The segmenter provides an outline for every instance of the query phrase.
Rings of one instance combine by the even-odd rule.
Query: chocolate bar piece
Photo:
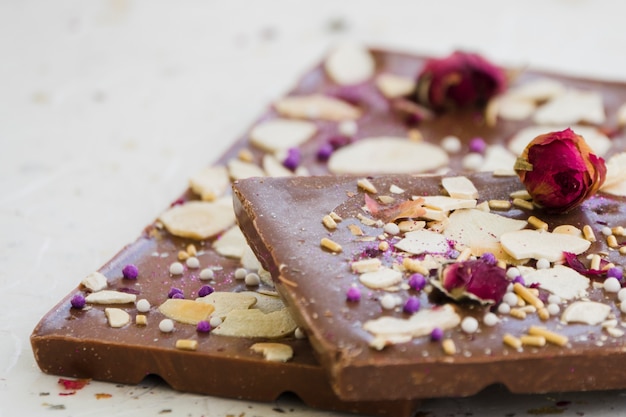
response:
[[[614,365],[626,359],[626,341],[622,324],[624,307],[621,275],[624,265],[622,225],[626,222],[625,198],[600,193],[566,214],[551,214],[524,204],[510,205],[513,193],[524,189],[517,176],[501,177],[483,173],[460,178],[468,178],[478,191],[478,198],[451,199],[443,190],[444,177],[399,175],[369,177],[364,189],[356,177],[260,178],[242,180],[234,184],[235,204],[239,224],[258,257],[274,277],[278,289],[299,323],[305,330],[339,396],[348,399],[376,398],[380,399],[419,398],[471,395],[493,383],[501,383],[514,393],[615,389],[626,387],[621,370]],[[510,291],[494,303],[480,303],[473,297],[460,297],[456,287],[440,289],[445,276],[438,272],[470,255],[480,258],[482,252],[491,252],[516,275],[504,279]],[[386,226],[398,215],[398,226],[416,206],[430,205],[429,211],[415,216],[415,220],[429,219],[424,225],[412,227],[413,219],[399,228]],[[479,259],[467,267],[486,273],[476,263],[488,263]],[[542,245],[555,245],[557,259]],[[561,261],[563,251],[578,254]],[[484,211],[489,201],[499,210]],[[429,282],[420,281],[415,274],[420,272]],[[336,221],[331,225],[325,221],[329,215]]]

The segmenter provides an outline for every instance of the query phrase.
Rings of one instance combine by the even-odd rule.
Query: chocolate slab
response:
[[[193,326],[177,326],[174,334],[163,334],[156,328],[161,316],[154,308],[148,314],[148,327],[142,328],[132,325],[119,329],[108,328],[101,305],[83,312],[70,309],[70,296],[85,290],[78,287],[47,314],[34,331],[31,340],[37,362],[44,372],[123,383],[137,383],[147,374],[158,374],[175,389],[250,400],[269,401],[284,391],[296,392],[309,406],[384,415],[407,415],[416,408],[414,401],[368,403],[341,402],[333,392],[307,341],[290,338],[284,341],[295,348],[294,360],[286,363],[271,363],[248,350],[253,340],[197,334]],[[438,145],[446,135],[457,135],[462,143],[460,151],[449,155],[451,168],[458,169],[469,150],[469,140],[479,135],[489,144],[504,144],[521,128],[532,123],[528,120],[516,121],[500,121],[494,126],[487,125],[483,112],[472,111],[444,114],[416,125],[407,121],[406,114],[396,112],[391,100],[385,97],[376,86],[376,77],[384,72],[414,78],[426,57],[390,51],[372,49],[376,73],[364,82],[350,86],[340,86],[332,81],[321,63],[307,72],[287,95],[321,94],[340,98],[357,106],[363,114],[354,122],[356,129],[349,135],[351,141],[379,135],[414,136],[417,128],[424,141]],[[185,287],[186,297],[194,297],[201,285],[195,272],[187,269],[181,278],[172,278],[166,269],[176,258],[176,253],[191,242],[203,250],[201,265],[220,267],[215,286],[217,290],[238,291],[250,288],[232,279],[239,262],[219,255],[210,248],[219,235],[200,241],[175,237],[152,223],[136,241],[125,248],[100,270],[108,277],[110,287],[138,293],[140,298],[148,298],[154,307],[162,302],[171,286]],[[596,91],[602,94],[607,117],[601,128],[612,133],[609,155],[622,148],[626,139],[617,128],[617,109],[626,98],[626,86],[616,83],[581,79],[524,70],[515,82],[522,83],[539,77],[555,79],[567,86]],[[314,119],[308,121],[316,126],[316,131],[310,139],[298,146],[302,159],[300,165],[312,174],[329,174],[327,162],[317,157],[318,149],[332,139],[345,134],[340,122]],[[250,133],[259,123],[279,117],[276,109],[272,106],[213,164],[227,167],[232,160],[247,161],[260,167],[267,152],[251,144]],[[121,268],[132,261],[140,267],[140,277],[136,282],[122,279]],[[198,351],[188,352],[175,349],[174,342],[181,337],[200,341]],[[199,199],[193,192],[187,191],[176,203]],[[219,369],[222,375],[218,377],[208,369]],[[136,309],[125,307],[134,317]]]

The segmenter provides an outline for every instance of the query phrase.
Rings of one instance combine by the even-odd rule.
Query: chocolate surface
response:
[[[283,392],[295,392],[307,404],[315,407],[383,415],[410,415],[418,403],[412,400],[395,401],[399,398],[420,398],[438,395],[446,390],[433,387],[418,393],[399,390],[390,395],[389,388],[374,392],[366,386],[338,387],[342,397],[364,402],[340,401],[333,391],[308,342],[290,337],[281,341],[294,347],[294,358],[286,363],[268,362],[248,348],[255,340],[198,334],[194,326],[177,324],[173,334],[159,332],[158,324],[162,316],[156,309],[173,286],[183,289],[187,298],[195,298],[200,287],[199,270],[186,269],[182,277],[172,277],[167,270],[179,251],[192,242],[202,251],[199,259],[203,267],[216,267],[215,289],[222,291],[242,291],[250,288],[233,279],[234,270],[240,266],[239,261],[220,256],[211,249],[211,244],[220,235],[201,241],[177,238],[152,222],[136,241],[121,250],[101,271],[108,278],[109,288],[135,293],[151,302],[147,326],[141,327],[132,323],[120,329],[113,329],[107,325],[103,310],[107,306],[95,306],[81,311],[70,308],[70,298],[77,293],[86,293],[81,287],[66,297],[44,317],[33,333],[31,341],[37,362],[44,372],[61,375],[124,383],[137,383],[149,374],[157,374],[175,389],[241,399],[271,401]],[[375,77],[354,86],[339,86],[329,78],[320,64],[304,75],[287,95],[299,95],[317,93],[340,98],[357,106],[363,113],[356,121],[356,129],[349,142],[381,135],[407,137],[416,133],[416,127],[424,141],[439,145],[444,136],[457,135],[461,142],[461,151],[449,155],[451,169],[460,169],[472,138],[480,136],[489,144],[505,144],[515,132],[531,123],[527,120],[513,122],[500,120],[495,126],[487,125],[483,112],[474,110],[442,114],[418,124],[407,123],[406,115],[395,110],[392,101],[384,97],[375,85]],[[566,86],[596,91],[602,94],[607,118],[600,128],[611,133],[611,146],[606,156],[624,148],[624,137],[618,128],[617,109],[626,98],[626,88],[623,84],[579,79],[524,70],[514,83],[521,83],[540,77],[556,78]],[[317,157],[318,148],[333,138],[344,135],[338,122],[312,119],[318,131],[299,147],[302,158],[301,165],[311,174],[329,174],[327,163]],[[389,73],[412,78],[424,64],[424,57],[388,51],[372,50],[376,65],[376,74]],[[250,143],[249,133],[258,123],[278,117],[276,110],[271,106],[215,164],[225,166],[234,159],[246,160],[261,167],[266,152]],[[355,370],[354,380],[381,382],[378,369],[365,366]],[[178,350],[173,346],[178,338],[199,340],[198,350],[194,352]],[[124,279],[120,270],[128,263],[136,263],[141,274],[136,281]],[[199,199],[193,192],[187,191],[176,203]],[[421,371],[411,376],[412,380],[429,381],[430,375]],[[453,395],[467,395],[479,389],[464,387]],[[137,313],[135,305],[122,305],[134,318]],[[397,366],[397,377],[405,382],[407,373]],[[367,402],[371,398],[382,398],[376,402]],[[457,381],[447,376],[450,383]]]
[[[234,185],[236,210],[241,227],[258,256],[276,279],[277,287],[310,339],[328,373],[334,388],[342,398],[418,398],[471,395],[494,383],[502,383],[515,393],[532,393],[573,390],[596,390],[626,387],[626,380],[616,364],[626,359],[626,339],[608,336],[600,325],[562,324],[558,315],[543,321],[534,313],[522,320],[500,314],[500,323],[492,327],[480,324],[479,333],[467,334],[458,326],[445,333],[455,342],[457,353],[451,355],[444,352],[441,345],[424,336],[377,350],[368,346],[373,336],[361,327],[366,321],[383,316],[406,318],[401,308],[388,311],[381,309],[380,299],[386,291],[365,288],[349,267],[353,260],[370,257],[382,259],[384,266],[397,260],[396,255],[377,252],[377,241],[364,241],[350,233],[348,224],[357,224],[367,237],[382,235],[382,228],[364,225],[355,218],[363,212],[364,192],[358,188],[354,177],[321,177],[317,178],[254,179],[242,180]],[[618,251],[608,249],[601,233],[602,227],[621,225],[626,221],[626,209],[622,198],[597,195],[565,215],[549,215],[539,210],[512,209],[498,213],[511,218],[525,219],[534,214],[549,224],[549,231],[561,223],[581,227],[591,225],[598,239],[586,253],[606,253],[606,259],[622,267],[625,259]],[[404,197],[441,194],[441,177],[418,177],[395,175],[370,178],[377,190],[388,190],[392,184],[405,190]],[[523,335],[532,325],[543,326],[570,339],[567,346],[524,347],[518,350],[503,344],[504,334]],[[469,176],[479,191],[479,200],[508,199],[510,193],[522,187],[517,177],[500,178],[485,173]],[[410,295],[419,296],[423,310],[451,301],[438,291],[415,291],[402,286],[393,293],[405,299]],[[613,316],[621,320],[619,302],[615,295],[590,285],[588,298],[609,305]],[[461,317],[474,316],[481,324],[483,316],[491,308],[474,302],[452,302]],[[328,231],[321,222],[322,217],[333,211],[343,218],[335,231]],[[354,283],[361,287],[362,299],[358,303],[346,301],[346,292]],[[319,246],[322,237],[328,237],[342,246],[341,253],[333,253]],[[405,272],[403,278],[405,283],[410,274]],[[601,283],[606,275],[594,279]]]

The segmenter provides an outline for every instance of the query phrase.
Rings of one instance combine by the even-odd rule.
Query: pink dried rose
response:
[[[507,83],[505,71],[501,68],[494,65],[478,54],[458,51],[445,58],[428,60],[418,77],[417,88],[417,101],[438,111],[459,108],[484,106],[491,98],[505,89]]]
[[[442,272],[439,282],[434,284],[440,289],[454,299],[470,298],[485,303],[499,303],[502,299],[510,282],[506,277],[506,273],[504,269],[494,264],[481,259],[453,263],[447,266]]]
[[[566,212],[579,205],[586,199],[595,194],[604,182],[607,170],[603,158],[595,155],[582,136],[576,134],[569,128],[562,131],[548,133],[538,136],[529,143],[520,157],[516,161],[515,170],[535,203],[553,212]]]

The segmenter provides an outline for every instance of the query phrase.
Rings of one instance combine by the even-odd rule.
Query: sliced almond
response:
[[[316,119],[332,121],[354,120],[360,117],[361,113],[360,109],[342,100],[332,97],[319,94],[299,96],[290,96],[279,99],[274,103],[274,107],[281,116],[292,118],[311,119]]]
[[[97,292],[107,288],[108,284],[107,278],[101,273],[96,271],[90,274],[81,281],[81,284],[91,292]]]
[[[559,233],[568,234],[573,236],[580,237],[582,238],[583,236],[582,230],[572,225],[560,225],[556,227],[555,227],[552,232],[555,233]]]
[[[375,69],[375,63],[374,59],[368,50],[362,46],[354,43],[344,43],[333,50],[326,59],[324,65],[326,72],[333,81],[341,85],[351,85],[360,83],[369,79],[374,75]]]
[[[590,325],[596,325],[601,323],[607,319],[611,311],[611,307],[608,305],[603,303],[588,301],[578,301],[569,305],[563,312],[561,316],[561,320],[566,323],[582,323]]]
[[[228,171],[225,166],[215,166],[211,167],[206,167],[191,177],[189,181],[190,187],[194,193],[200,195],[201,199],[205,201],[213,201],[222,196],[223,196],[230,186],[230,181]]]
[[[246,244],[243,250],[240,261],[242,267],[249,271],[259,271],[262,267],[260,262],[252,250],[249,245]]]
[[[531,116],[537,107],[535,102],[526,98],[507,95],[495,99],[497,100],[493,105],[497,106],[497,114],[501,119],[518,121],[526,119]]]
[[[228,161],[227,165],[229,176],[233,181],[247,178],[258,177],[265,177],[265,171],[253,162],[249,162],[234,158]]]
[[[437,146],[424,142],[417,142],[397,137],[376,137],[363,139],[341,148],[332,154],[328,162],[328,167],[331,172],[337,174],[353,174],[370,175],[374,173],[418,173],[430,171],[448,165],[448,158],[447,153]]]
[[[369,288],[376,289],[388,288],[401,282],[402,280],[402,275],[400,272],[390,268],[382,267],[377,270],[373,272],[367,272],[360,275],[359,279],[361,283]]]
[[[445,212],[453,211],[459,209],[468,209],[476,207],[476,199],[455,198],[446,196],[425,196],[420,198],[422,198],[424,202],[424,206],[430,208]]]
[[[364,260],[355,261],[351,263],[351,268],[353,272],[358,273],[374,272],[379,270],[382,265],[380,259],[374,258],[362,259]]]
[[[585,251],[589,248],[591,242],[585,239],[567,234],[557,233],[552,233],[544,231],[526,229],[522,230],[504,233],[500,238],[502,246],[507,252],[516,259],[539,259],[544,258],[551,262],[561,261],[563,257],[563,252],[570,252],[575,254],[579,254]]]
[[[376,81],[376,85],[384,96],[389,99],[401,97],[411,94],[415,90],[416,84],[415,80],[411,78],[388,73],[384,73],[377,76]]]
[[[626,182],[626,152],[621,152],[610,157],[606,163],[607,172],[606,174],[606,178],[601,188],[601,190],[618,186]]]
[[[543,102],[558,96],[564,94],[566,90],[562,83],[550,78],[541,78],[529,81],[508,90],[507,95],[516,98],[530,100],[534,102]]]
[[[159,306],[159,310],[162,314],[171,319],[178,322],[188,324],[196,324],[201,321],[208,320],[215,309],[214,306],[208,303],[200,303],[193,300],[181,299],[169,299]]]
[[[505,173],[509,175],[515,176],[516,174],[513,168],[515,164],[516,158],[508,149],[501,145],[489,145],[486,149],[482,165],[479,167],[479,171],[484,172],[493,171],[495,175]]]
[[[251,350],[257,353],[262,353],[265,359],[269,361],[280,362],[286,362],[293,357],[293,348],[286,344],[281,343],[263,342],[253,344],[250,348]]]
[[[527,284],[538,284],[540,288],[544,289],[555,295],[563,299],[568,300],[585,297],[591,281],[586,277],[571,268],[561,265],[555,265],[554,267],[546,269],[520,268],[523,278]]]
[[[620,106],[617,111],[617,119],[618,125],[622,127],[626,125],[626,103]]]
[[[117,308],[105,308],[105,315],[107,319],[109,326],[115,328],[120,328],[130,323],[130,315],[125,311],[121,309]]]
[[[419,230],[406,233],[403,239],[396,243],[395,247],[405,252],[417,255],[425,253],[437,253],[439,254],[448,252],[450,248],[448,241],[444,235],[428,230]]]
[[[561,131],[568,127],[567,125],[554,125],[544,126],[532,125],[518,131],[510,140],[508,146],[509,150],[516,155],[521,155],[529,142],[539,135],[551,132]],[[590,147],[597,155],[602,156],[608,151],[613,142],[603,133],[594,127],[590,126],[575,125],[570,127],[577,134],[583,136],[585,140]]]
[[[285,308],[285,304],[284,303],[277,293],[273,293],[265,292],[265,293],[250,291],[244,291],[239,294],[255,297],[256,301],[252,308],[257,309],[267,314],[272,312],[281,310]]]
[[[305,142],[313,136],[317,130],[316,126],[312,122],[300,120],[294,120],[282,118],[278,118],[266,121],[255,126],[250,133],[250,142],[255,146],[267,152],[275,152],[293,147],[296,147]]]
[[[292,176],[295,174],[283,165],[276,156],[268,153],[263,156],[262,163],[263,170],[264,170],[266,175],[270,177],[283,177]]]
[[[161,215],[159,219],[170,233],[176,236],[202,240],[211,237],[235,224],[235,217],[231,198],[224,197],[213,202],[190,201],[183,204],[173,206]]]
[[[239,227],[240,226],[234,225],[215,240],[212,245],[213,249],[220,255],[231,258],[240,259],[242,256],[248,245],[244,236]]]
[[[449,196],[453,198],[464,199],[478,199],[478,192],[476,188],[472,182],[467,177],[463,176],[457,176],[455,177],[446,177],[442,179],[442,185],[449,195]]]
[[[563,124],[565,125],[585,122],[598,125],[604,123],[606,118],[605,115],[602,95],[595,91],[585,91],[572,89],[554,98],[538,109],[534,114],[533,121],[539,124]]]
[[[370,346],[379,350],[390,344],[394,344],[408,341],[412,338],[429,335],[436,328],[440,328],[444,330],[452,329],[460,324],[461,319],[452,306],[446,304],[437,308],[421,310],[407,319],[385,316],[365,322],[363,328],[374,335],[374,339],[370,342]]]
[[[284,337],[294,332],[297,326],[286,308],[266,314],[259,310],[255,309],[238,309],[232,310],[226,315],[222,324],[214,329],[213,333],[217,335],[254,338],[252,337],[262,337],[272,339]]]
[[[449,217],[449,223],[444,231],[444,236],[450,240],[455,242],[456,249],[461,250],[467,247],[479,246],[491,243],[499,242],[501,234],[522,229],[527,225],[527,221],[512,219],[500,215],[475,209],[463,209],[454,211]]]
[[[210,315],[223,319],[230,311],[240,309],[247,309],[256,304],[257,298],[251,294],[243,293],[234,293],[228,292],[216,291],[206,296],[197,299],[196,302],[206,303],[213,306],[214,310]]]
[[[123,292],[108,290],[102,290],[97,292],[89,294],[85,298],[85,302],[92,304],[119,304],[134,303],[136,300],[136,295]]]

